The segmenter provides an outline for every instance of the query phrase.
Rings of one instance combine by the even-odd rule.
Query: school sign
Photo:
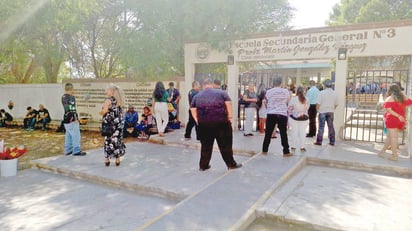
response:
[[[336,128],[342,128],[344,121],[345,90],[348,67],[347,57],[351,57],[412,55],[412,19],[392,22],[360,24],[356,25],[318,28],[253,35],[233,41],[227,52],[220,52],[213,49],[206,43],[185,43],[185,90],[191,89],[191,83],[194,79],[195,63],[228,63],[228,69],[228,92],[231,98],[237,99],[237,83],[239,72],[239,64],[243,62],[301,60],[329,59],[336,60],[336,78],[335,82],[336,90],[339,96],[340,104],[337,110],[335,121]],[[233,108],[237,109],[237,101],[233,100]],[[344,52],[339,60],[338,53],[342,51]],[[235,128],[238,121],[233,121]]]

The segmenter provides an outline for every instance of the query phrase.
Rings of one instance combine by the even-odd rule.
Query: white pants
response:
[[[305,148],[306,133],[306,129],[308,124],[308,121],[307,120],[303,121],[299,121],[295,120],[290,117],[288,118],[288,122],[291,128],[291,140],[290,145],[291,143],[291,148]]]
[[[256,113],[256,108],[252,107],[254,108],[245,108],[245,118],[244,129],[244,133],[247,134],[252,133],[253,129],[253,123],[255,119]]]
[[[154,113],[156,121],[156,124],[158,131],[159,134],[164,133],[166,128],[169,121],[169,117],[167,103],[165,102],[155,102]]]

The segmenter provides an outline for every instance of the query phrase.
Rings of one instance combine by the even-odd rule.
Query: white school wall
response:
[[[62,120],[64,113],[61,98],[64,93],[64,83],[57,83],[55,84],[10,84],[0,85],[0,109],[4,109],[12,114],[15,119],[22,119],[26,114],[28,105],[38,110],[39,104],[43,104],[45,108],[49,110],[52,120]],[[126,105],[133,105],[138,113],[140,117],[147,100],[152,94],[156,82],[148,82],[142,83],[134,81],[120,80],[115,81],[105,80],[72,80],[74,86],[75,92],[77,111],[79,114],[84,113],[90,114],[93,121],[101,121],[101,116],[99,113],[105,97],[105,89],[110,82],[114,82],[125,91],[125,95]],[[183,125],[187,122],[188,116],[187,94],[190,89],[185,89],[185,83],[173,81],[180,92],[182,100],[179,104],[179,119]],[[10,111],[7,106],[11,99],[14,103],[14,108]],[[85,95],[88,95],[90,99],[85,100]],[[164,81],[165,87],[170,81]]]
[[[0,108],[4,109],[12,114],[13,118],[23,118],[27,112],[26,109],[29,105],[37,110],[39,108],[39,104],[42,104],[48,109],[52,119],[61,120],[63,116],[63,108],[61,102],[61,97],[64,92],[62,84],[8,84],[4,85],[0,85]],[[7,106],[11,99],[14,103],[14,108],[10,111]]]

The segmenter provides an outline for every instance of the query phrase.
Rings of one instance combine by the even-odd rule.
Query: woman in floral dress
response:
[[[103,115],[102,122],[106,124],[114,132],[109,136],[105,136],[104,141],[104,149],[105,165],[108,166],[110,165],[110,159],[115,157],[116,161],[115,162],[116,166],[120,166],[120,157],[124,155],[126,151],[125,145],[123,141],[123,130],[124,126],[123,111],[122,107],[124,106],[124,94],[122,90],[117,86],[111,83],[106,89],[106,98],[103,104],[100,114]]]

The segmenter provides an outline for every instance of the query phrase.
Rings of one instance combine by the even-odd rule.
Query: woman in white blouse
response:
[[[305,96],[305,93],[303,87],[298,87],[296,92],[296,96],[292,97],[288,105],[288,109],[290,117],[288,122],[291,128],[291,152],[295,152],[296,148],[300,148],[301,153],[306,151],[305,144],[306,131],[308,116],[307,111],[308,113],[309,104]]]

